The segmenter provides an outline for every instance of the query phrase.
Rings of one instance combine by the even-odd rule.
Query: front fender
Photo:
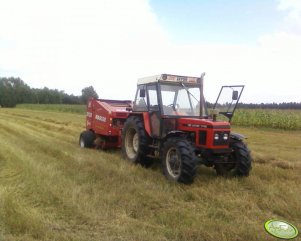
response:
[[[235,140],[242,141],[243,139],[247,139],[247,137],[241,134],[237,133],[230,132],[232,133],[230,133],[230,138]]]
[[[168,139],[170,137],[176,137],[185,136],[186,134],[186,133],[182,131],[175,130],[173,131],[168,132],[166,136],[165,135],[164,140]]]

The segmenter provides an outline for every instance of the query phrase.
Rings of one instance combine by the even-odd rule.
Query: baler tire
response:
[[[150,138],[146,132],[142,118],[138,116],[130,116],[126,121],[123,128],[122,133],[122,154],[123,158],[133,163],[138,164],[144,167],[149,167],[153,164],[153,160],[147,156],[149,154],[150,150],[149,146],[148,146],[150,142]]]
[[[80,134],[79,143],[80,147],[85,148],[92,148],[94,144],[95,136],[95,135],[92,131],[88,130],[90,131],[84,131]]]
[[[230,142],[230,146],[233,150],[233,152],[229,158],[235,163],[234,165],[228,164],[216,164],[215,167],[217,175],[226,176],[245,177],[249,176],[249,174],[252,168],[252,158],[250,152],[250,151],[245,143],[241,141],[233,140]]]
[[[193,183],[196,174],[197,164],[197,158],[194,151],[193,146],[184,138],[178,137],[174,137],[176,138],[171,138],[167,139],[162,148],[161,157],[163,169],[163,173],[168,179],[182,183],[189,184]],[[172,169],[171,165],[172,163],[174,167],[178,164],[170,162],[179,162],[178,166],[178,174],[175,174],[174,170],[170,170]],[[171,160],[172,158],[177,160]]]

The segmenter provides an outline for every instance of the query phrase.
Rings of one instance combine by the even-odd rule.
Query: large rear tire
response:
[[[91,131],[84,131],[80,134],[79,143],[80,147],[83,148],[89,148],[93,147],[95,138],[95,134]]]
[[[215,168],[218,175],[225,176],[249,176],[250,171],[252,168],[252,158],[250,152],[250,151],[245,143],[241,141],[233,140],[232,140],[230,144],[230,146],[233,150],[232,154],[230,155],[229,160],[229,161],[233,163],[229,164],[222,163],[224,164],[219,163],[215,164]]]
[[[132,116],[127,119],[124,125],[122,132],[122,153],[123,157],[131,162],[136,164],[140,164],[145,167],[149,167],[152,164],[153,160],[147,156],[150,152],[149,148],[150,138],[146,132],[142,118],[136,116]]]
[[[166,141],[163,146],[161,156],[163,168],[163,173],[168,179],[186,184],[192,183],[196,174],[197,160],[194,150],[192,146],[186,139],[179,137],[174,137],[176,138],[171,138]]]

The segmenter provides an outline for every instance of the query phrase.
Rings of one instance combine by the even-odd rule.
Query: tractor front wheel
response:
[[[240,141],[233,140],[230,144],[230,146],[233,150],[232,154],[229,157],[229,161],[232,162],[228,164],[226,163],[219,163],[215,164],[215,168],[218,175],[227,176],[248,176],[251,169],[252,159],[250,152],[250,151],[247,146],[244,142]]]
[[[197,160],[192,145],[184,138],[177,137],[175,138],[171,138],[166,141],[163,146],[161,156],[163,168],[163,173],[168,179],[186,184],[192,183],[196,174]]]

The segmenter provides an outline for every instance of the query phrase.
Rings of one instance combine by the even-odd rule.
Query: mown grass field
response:
[[[247,141],[255,160],[251,174],[248,178],[238,179],[227,179],[216,176],[213,169],[200,167],[194,184],[187,186],[168,182],[162,174],[159,163],[150,169],[129,164],[121,158],[119,151],[109,151],[105,152],[78,148],[78,135],[84,128],[85,116],[82,114],[22,109],[0,109],[0,241],[54,240],[60,241],[73,240],[79,241],[118,240],[148,240],[152,241],[175,240],[220,240],[276,240],[265,232],[263,225],[269,219],[283,219],[293,223],[300,231],[301,227],[301,149],[301,131],[278,130],[259,128],[250,128],[234,126],[233,131],[243,133],[249,137]]]
[[[84,114],[86,111],[86,106],[84,105],[76,105],[58,104],[19,104],[18,103],[17,108],[21,109],[32,110],[44,111],[57,112],[71,113]]]

